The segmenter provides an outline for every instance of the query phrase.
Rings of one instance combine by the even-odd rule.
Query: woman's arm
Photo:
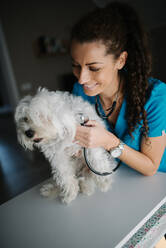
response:
[[[154,175],[158,169],[164,150],[166,146],[166,135],[152,138],[148,138],[148,140],[142,139],[141,148],[140,152],[133,149],[126,145],[125,144],[124,149],[119,159],[125,163],[132,168],[136,170],[142,174],[148,176]],[[92,148],[100,146],[105,148],[107,151],[119,145],[120,140],[113,134],[105,129],[105,128],[95,121],[88,121],[86,126],[78,126],[75,139],[81,146],[86,147]]]
[[[142,140],[141,147],[141,151],[139,152],[133,149],[126,145],[120,157],[119,158],[125,163],[132,168],[138,171],[144,175],[146,176],[150,176],[154,175],[157,171],[160,164],[161,159],[165,149],[166,144],[164,136],[162,136],[158,137],[149,138],[146,141],[144,137]]]

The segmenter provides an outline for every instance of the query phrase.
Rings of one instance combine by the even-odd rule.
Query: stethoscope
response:
[[[91,171],[97,175],[102,176],[106,176],[110,175],[118,169],[121,163],[121,161],[119,161],[117,165],[114,169],[109,172],[102,172],[102,173],[98,171],[93,168],[92,167],[88,159],[88,153],[87,155],[88,149],[88,148],[83,147],[83,152],[85,161],[87,166]],[[77,115],[77,119],[82,126],[86,126],[85,125],[88,121],[89,120],[88,116],[84,116],[83,113],[78,113]]]

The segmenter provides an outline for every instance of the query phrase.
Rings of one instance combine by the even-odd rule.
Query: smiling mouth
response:
[[[36,144],[37,143],[41,142],[43,138],[37,138],[33,140]]]
[[[83,87],[87,89],[92,90],[99,84],[96,83],[91,85],[90,83],[90,85],[86,84],[85,83]]]

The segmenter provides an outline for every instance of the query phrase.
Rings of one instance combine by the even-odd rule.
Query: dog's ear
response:
[[[76,132],[76,122],[74,116],[70,115],[66,113],[66,114],[63,115],[62,120],[62,124],[64,132],[64,134],[62,135],[70,137],[73,139],[74,139]]]
[[[18,122],[20,118],[21,118],[25,115],[26,115],[27,112],[29,107],[30,102],[32,98],[32,97],[33,96],[29,95],[27,96],[26,96],[22,99],[20,100],[15,110],[15,114],[14,117],[16,122]]]
[[[47,89],[43,88],[39,88],[38,91],[37,95],[34,97],[32,99],[30,103],[29,109],[29,113],[30,117],[34,123],[35,124],[38,126],[44,126],[44,123],[51,119],[52,115],[51,105],[49,103],[49,94]]]

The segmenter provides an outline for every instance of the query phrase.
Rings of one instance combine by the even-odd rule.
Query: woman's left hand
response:
[[[106,150],[110,150],[111,148],[115,147],[119,144],[119,140],[115,135],[108,131],[99,123],[95,121],[91,120],[87,122],[86,122],[85,126],[77,126],[75,140],[80,146],[88,148],[102,147],[106,149]]]

